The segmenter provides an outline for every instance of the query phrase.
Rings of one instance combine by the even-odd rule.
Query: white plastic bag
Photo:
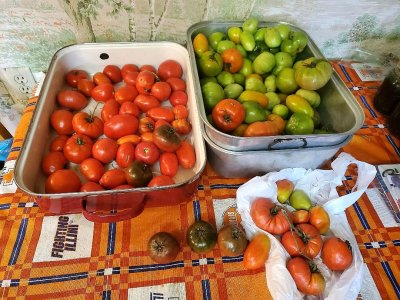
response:
[[[271,252],[265,266],[268,289],[274,299],[302,299],[304,295],[298,291],[294,282],[286,267],[286,263],[290,256],[276,237],[262,230],[255,225],[250,215],[251,202],[257,197],[265,197],[270,198],[277,203],[277,194],[276,181],[282,179],[290,179],[294,184],[296,189],[301,189],[305,191],[314,203],[323,206],[330,216],[331,222],[330,228],[334,236],[350,241],[353,252],[353,261],[351,266],[342,273],[332,272],[323,264],[319,256],[314,260],[326,281],[326,288],[322,299],[356,299],[360,290],[364,268],[365,267],[354,236],[349,225],[344,212],[346,208],[350,206],[360,198],[374,178],[376,173],[375,167],[371,165],[357,160],[347,153],[342,153],[331,164],[333,170],[313,170],[300,168],[284,169],[278,172],[272,172],[260,177],[254,177],[239,188],[237,192],[237,207],[242,219],[242,224],[246,232],[247,238],[251,239],[255,233],[261,231],[267,234],[271,240]],[[358,165],[358,176],[357,181],[351,193],[343,196],[338,195],[336,187],[342,185],[342,180],[348,166],[353,163]]]

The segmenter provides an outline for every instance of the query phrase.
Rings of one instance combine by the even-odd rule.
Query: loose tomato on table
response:
[[[206,253],[210,251],[215,247],[217,240],[217,232],[213,226],[209,223],[205,221],[199,220],[193,223],[188,229],[186,235],[186,239],[187,243],[192,250],[197,253],[201,254]]]
[[[80,173],[84,176],[86,180],[94,182],[98,182],[105,171],[105,169],[102,163],[98,160],[90,157],[81,162],[80,166],[79,164],[79,169]]]
[[[46,193],[51,193],[49,194],[58,193],[68,193],[79,192],[81,186],[81,182],[78,175],[73,171],[69,169],[60,169],[51,174],[47,179],[45,183],[45,189]]]
[[[61,106],[74,110],[81,110],[86,107],[89,101],[86,97],[86,96],[79,92],[74,90],[63,90],[59,92],[58,92],[56,98],[57,96],[57,101]]]
[[[74,163],[79,164],[87,158],[91,157],[93,142],[88,136],[80,134],[75,134],[67,140],[63,150],[64,155],[69,161]]]
[[[159,149],[163,151],[170,152],[174,152],[180,147],[181,143],[181,141],[178,135],[172,126],[168,124],[164,124],[154,130],[153,136],[154,142]]]
[[[86,135],[93,139],[97,138],[103,134],[104,123],[103,122],[99,117],[93,115],[86,112],[79,112],[74,115],[74,116],[72,120],[72,126],[75,132],[77,133]]]
[[[135,159],[140,161],[146,164],[151,165],[158,161],[160,155],[160,151],[159,150],[155,144],[151,142],[147,142],[141,141],[135,148]]]
[[[352,248],[349,242],[336,237],[328,237],[324,242],[321,252],[321,256],[322,260],[326,266],[330,269],[334,271],[343,271],[349,267],[352,263],[353,259]]]
[[[89,78],[89,76],[87,72],[83,70],[78,69],[75,69],[68,71],[66,75],[65,76],[65,80],[68,85],[75,88],[78,86],[78,81],[81,79],[85,79]]]
[[[99,102],[106,102],[114,98],[114,86],[111,84],[100,84],[102,85],[98,85],[92,89],[91,93],[91,97],[95,100]]]
[[[179,166],[178,158],[177,157],[175,153],[171,152],[162,152],[159,159],[160,169],[161,174],[173,177],[177,174]]]
[[[243,58],[240,52],[235,48],[225,49],[221,54],[221,55],[224,65],[224,70],[229,72],[231,73],[235,73],[239,71],[243,65]]]
[[[215,105],[212,111],[212,119],[215,126],[220,130],[224,132],[231,132],[240,125],[244,121],[245,117],[245,109],[241,103],[234,99],[223,99]]]
[[[110,99],[109,101],[105,102],[101,111],[101,117],[104,122],[105,122],[109,121],[112,117],[120,113],[120,104],[114,99]]]
[[[117,151],[115,160],[116,160],[117,165],[121,168],[125,168],[129,166],[134,159],[135,157],[135,146],[134,144],[130,142],[125,142],[127,143],[120,144]]]
[[[101,138],[97,140],[96,141],[93,145],[92,150],[92,154],[93,158],[94,158],[105,164],[109,163],[115,159],[117,153],[118,147],[118,145],[116,141],[110,138],[105,137],[107,138]]]
[[[108,137],[113,139],[117,139],[128,135],[135,134],[138,128],[139,122],[135,116],[126,114],[119,114],[112,117],[111,119],[104,123],[104,134]]]
[[[157,74],[159,78],[163,81],[165,81],[169,78],[179,78],[181,77],[183,72],[182,67],[176,60],[169,59],[164,61],[158,66]]]
[[[160,264],[170,263],[175,259],[179,252],[180,248],[179,243],[174,236],[169,233],[165,232],[158,232],[152,236],[149,240],[147,244],[147,248],[150,258],[156,262]]]
[[[138,92],[135,86],[127,85],[123,86],[118,87],[114,94],[114,97],[116,101],[120,104],[122,104],[125,102],[130,102],[134,100],[138,94]]]
[[[53,173],[58,170],[63,169],[67,163],[68,162],[63,153],[59,151],[53,151],[55,152],[50,152],[48,153],[43,157],[41,165],[43,173],[47,175],[49,175]]]
[[[55,131],[60,135],[71,135],[74,131],[72,124],[73,117],[73,113],[71,111],[62,109],[58,109],[53,112],[50,117],[50,123]]]
[[[242,228],[238,225],[234,224],[229,224],[220,229],[218,233],[217,240],[218,245],[221,251],[222,255],[231,256],[237,256],[243,254],[248,244],[248,240],[247,239],[245,233]]]
[[[123,170],[119,169],[112,169],[105,171],[99,181],[100,185],[108,189],[112,189],[116,187],[127,183],[126,180],[125,173]]]
[[[103,72],[106,76],[110,78],[113,83],[117,83],[121,81],[122,81],[121,69],[118,66],[114,65],[108,65],[104,67]]]
[[[245,268],[251,270],[257,269],[263,267],[265,263],[269,256],[271,244],[270,239],[266,234],[262,233],[257,233],[253,237],[245,250],[243,260]]]

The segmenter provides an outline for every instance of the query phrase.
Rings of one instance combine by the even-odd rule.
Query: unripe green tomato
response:
[[[269,72],[274,68],[275,64],[275,59],[274,55],[270,53],[265,51],[258,55],[253,62],[252,66],[255,73],[260,74],[265,74]]]
[[[256,18],[252,17],[249,18],[243,22],[243,26],[242,24],[243,31],[247,31],[251,33],[252,34],[256,33],[258,26],[258,20]]]
[[[280,116],[284,119],[287,119],[289,115],[289,111],[288,107],[282,104],[278,104],[274,106],[272,110],[272,113]]]
[[[217,83],[217,81],[216,77],[202,77],[200,80],[200,85],[202,86],[208,82],[211,82],[209,81]]]
[[[228,84],[224,89],[225,96],[228,98],[236,99],[239,97],[243,90],[243,88],[240,84],[236,83],[231,83],[233,84]]]
[[[242,29],[234,26],[235,27],[229,27],[227,32],[229,40],[233,41],[235,44],[239,44],[240,42],[240,36],[242,32]]]
[[[282,40],[287,39],[290,33],[291,29],[289,25],[285,24],[279,24],[274,27],[278,30],[278,31],[280,34]]]
[[[215,105],[220,101],[225,98],[225,94],[223,88],[217,83],[213,82],[209,82],[205,84],[204,84],[201,89],[202,91],[203,99],[205,107],[207,111],[211,112]]]
[[[219,42],[225,39],[226,39],[226,34],[222,32],[218,31],[211,33],[209,37],[208,36],[209,45],[210,45],[212,49],[217,50],[217,46]]]
[[[268,47],[273,48],[279,47],[282,41],[280,34],[278,30],[272,27],[268,27],[270,28],[267,28],[264,35],[264,39],[265,43]]]
[[[241,69],[240,68],[239,73],[245,76],[252,74],[253,72],[252,62],[249,59],[245,58],[243,60],[243,65]]]
[[[229,40],[223,40],[219,42],[217,46],[217,52],[221,54],[223,51],[231,48],[235,48],[235,43]]]
[[[230,84],[236,83],[232,73],[225,71],[223,71],[217,75],[217,80],[220,85],[224,87]]]
[[[278,95],[274,92],[268,92],[264,94],[268,97],[268,104],[267,108],[270,109],[272,109],[275,105],[280,104],[280,99]]]
[[[253,35],[251,32],[247,31],[244,30],[241,34],[240,37],[240,42],[243,47],[246,51],[253,51],[255,47],[255,40]]]
[[[243,58],[247,57],[247,52],[243,47],[241,44],[237,44],[236,47],[237,50],[239,51]]]
[[[245,76],[243,74],[239,73],[235,73],[233,74],[235,81],[235,83],[237,83],[243,86],[244,86],[245,82]]]
[[[281,92],[286,94],[290,94],[296,91],[298,87],[297,83],[294,76],[294,70],[291,68],[283,68],[278,74],[276,78],[276,83],[277,87]]]
[[[264,81],[264,85],[266,86],[267,90],[267,92],[275,92],[276,90],[276,76],[272,74],[266,77]]]
[[[256,42],[263,41],[264,41],[265,30],[266,32],[267,28],[265,27],[261,28],[259,28],[254,35],[255,40]]]

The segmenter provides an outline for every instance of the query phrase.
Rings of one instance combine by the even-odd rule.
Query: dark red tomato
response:
[[[161,174],[173,177],[177,174],[179,166],[178,158],[177,157],[175,153],[171,152],[162,152],[159,159],[160,169]]]
[[[64,167],[67,163],[68,162],[63,153],[58,151],[54,151],[56,152],[50,152],[48,153],[43,157],[41,167],[42,165],[42,171],[47,175],[49,175],[53,173],[58,170],[63,169]]]
[[[152,87],[156,80],[156,76],[155,73],[145,70],[139,73],[136,79],[136,87],[139,93],[146,94],[150,94],[151,90]]]
[[[88,103],[88,100],[85,95],[77,91],[71,90],[63,90],[57,93],[57,100],[60,105],[64,107],[79,111],[86,107]]]
[[[246,235],[243,229],[239,225],[233,224],[229,224],[220,229],[218,233],[217,240],[218,245],[221,251],[222,255],[229,256],[236,256],[244,254],[244,252],[248,244],[248,239],[247,241]]]
[[[64,155],[69,161],[74,163],[79,164],[85,159],[90,157],[93,144],[93,141],[87,136],[80,134],[75,134],[69,138],[66,143],[63,151]]]
[[[146,115],[156,121],[159,120],[164,120],[168,122],[172,122],[174,119],[175,118],[172,108],[163,106],[158,107],[147,110]]]
[[[151,89],[151,94],[155,97],[160,101],[164,101],[168,99],[171,93],[171,87],[167,82],[159,81],[154,83]]]
[[[135,151],[135,159],[140,161],[146,164],[151,165],[158,161],[160,155],[160,151],[159,150],[155,144],[151,142],[144,142],[142,141],[136,146]]]
[[[223,99],[213,108],[212,113],[212,119],[215,126],[220,130],[224,132],[231,132],[235,129],[241,124],[242,124],[245,118],[245,110],[242,104],[238,101],[234,99]]]
[[[119,114],[120,108],[120,104],[114,99],[110,99],[109,101],[105,102],[101,112],[101,117],[104,122],[105,122],[109,121],[112,117],[118,114]]]
[[[114,65],[108,65],[104,67],[103,72],[106,76],[110,78],[113,83],[117,83],[121,81],[122,81],[122,77],[120,68],[118,66]]]
[[[75,88],[78,86],[78,82],[80,79],[84,79],[89,78],[89,76],[87,72],[83,70],[75,69],[68,71],[65,77],[65,80],[68,85]]]
[[[139,94],[135,99],[134,102],[140,109],[142,112],[146,112],[150,109],[155,107],[159,107],[160,106],[160,102],[154,96],[150,95],[143,94]]]
[[[149,182],[148,187],[154,187],[171,185],[175,184],[174,180],[170,177],[166,175],[159,175],[154,177],[153,177],[151,181]]]
[[[178,134],[185,135],[190,133],[192,129],[192,127],[190,123],[187,119],[179,119],[172,121],[171,125]]]
[[[117,165],[121,168],[125,168],[129,166],[131,164],[135,157],[135,147],[133,143],[128,142],[120,145],[119,146],[116,155],[116,160],[115,158]]]
[[[87,158],[79,165],[79,169],[81,174],[89,181],[98,182],[105,171],[105,169],[102,163],[98,160],[94,158]]]
[[[108,189],[112,189],[117,187],[118,186],[123,185],[127,183],[124,170],[119,169],[110,169],[105,172],[101,178],[99,182],[102,186]]]
[[[112,82],[110,78],[105,75],[105,74],[101,72],[98,72],[93,75],[93,80],[96,85],[108,84],[112,84]]]
[[[121,69],[121,74],[123,78],[129,73],[137,72],[139,71],[139,67],[137,65],[133,64],[125,64]]]
[[[148,117],[144,117],[139,120],[139,125],[138,130],[139,134],[142,134],[146,132],[153,132],[155,127],[155,122],[152,118]]]
[[[105,164],[109,163],[115,159],[118,148],[118,145],[116,141],[110,138],[102,138],[97,140],[94,144],[92,148],[92,154],[93,158],[94,158]]]
[[[185,91],[178,90],[171,93],[169,100],[172,105],[174,106],[178,105],[182,105],[186,106],[188,101],[188,97]]]
[[[172,91],[186,91],[186,83],[183,79],[174,77],[171,77],[166,80],[166,81],[171,87]]]
[[[187,141],[185,140],[181,142],[180,146],[176,151],[176,153],[178,160],[180,166],[186,169],[190,169],[194,167],[196,160],[196,156],[194,147]]]
[[[60,135],[71,135],[74,131],[72,124],[73,116],[72,112],[62,109],[60,109],[53,112],[50,118],[50,122],[55,131]]]
[[[158,232],[151,237],[148,242],[147,247],[148,252],[151,259],[156,262],[160,264],[170,263],[170,262],[174,261],[179,252],[180,248],[179,243],[174,236],[169,233],[165,232]]]
[[[99,102],[106,102],[114,98],[114,86],[110,84],[101,84],[92,89],[91,96],[93,99]]]
[[[75,132],[78,133],[86,135],[93,139],[97,138],[101,135],[103,134],[104,123],[101,119],[93,115],[86,112],[79,112],[74,115],[74,116],[72,120],[72,126]]]
[[[322,248],[321,255],[322,260],[326,266],[330,269],[334,271],[343,271],[348,268],[351,264],[353,260],[352,247],[348,241],[344,241],[336,237],[330,237],[325,240]]]
[[[135,86],[136,86],[136,83],[137,77],[139,73],[140,72],[130,72],[132,73],[127,73],[123,78],[123,80],[126,85]]]
[[[81,186],[80,191],[81,192],[88,192],[101,191],[105,189],[100,185],[97,183],[90,181],[88,181]]]
[[[121,104],[119,111],[119,114],[127,114],[132,115],[136,117],[139,117],[141,112],[138,106],[132,102],[128,101]]]
[[[69,137],[66,135],[58,135],[52,140],[49,147],[50,151],[58,151],[63,152],[63,151],[65,144]]]
[[[186,119],[188,117],[189,113],[186,107],[187,106],[181,105],[177,105],[173,107],[172,110],[174,114],[174,118],[177,119]]]
[[[153,134],[153,138],[154,142],[159,149],[166,152],[174,152],[180,147],[181,143],[181,141],[178,135],[175,131],[171,125],[167,124],[160,126],[154,130]]]
[[[193,223],[188,229],[186,235],[186,242],[194,252],[201,254],[211,251],[215,247],[217,240],[217,232],[211,224],[207,222],[202,220],[198,220]]]
[[[138,92],[135,86],[127,85],[126,85],[118,88],[115,92],[114,97],[116,101],[120,104],[121,104],[128,101],[132,102],[136,97],[138,94]]]
[[[163,81],[166,81],[167,79],[172,77],[179,78],[181,77],[183,72],[181,66],[177,61],[169,59],[171,60],[166,60],[161,63],[158,68],[157,73],[158,77]]]
[[[95,85],[93,81],[89,79],[80,79],[78,82],[77,88],[78,90],[79,91],[88,97],[92,96],[91,95],[91,92]]]
[[[155,74],[156,74],[157,71],[155,67],[151,65],[147,64],[143,64],[145,65],[141,65],[139,69],[139,71],[145,71],[143,70],[149,71]]]
[[[125,169],[126,179],[128,183],[129,184],[135,187],[145,187],[149,183],[153,176],[153,174],[150,166],[138,160],[135,160]]]
[[[62,169],[56,171],[50,175],[47,179],[45,183],[45,189],[46,193],[54,194],[55,193],[65,193],[80,192],[81,182],[78,175],[73,171],[69,169]]]
[[[131,135],[135,134],[138,128],[139,122],[135,116],[127,114],[119,114],[112,117],[109,121],[105,122],[104,127],[104,134],[108,137],[116,140],[124,136]]]

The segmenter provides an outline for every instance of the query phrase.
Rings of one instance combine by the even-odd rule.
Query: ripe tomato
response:
[[[87,192],[100,191],[105,189],[100,185],[97,183],[90,181],[88,181],[81,186],[80,191],[81,192]]]
[[[71,90],[63,90],[57,93],[57,100],[60,105],[64,107],[69,108],[73,110],[81,110],[86,107],[88,103],[88,99],[81,93],[77,91]]]
[[[117,139],[124,136],[128,135],[135,134],[138,128],[139,121],[136,117],[128,114],[124,114],[122,115],[116,115],[112,117],[109,121],[105,122],[104,127],[104,134],[108,137],[113,139]]]
[[[229,256],[237,256],[243,254],[248,244],[248,241],[246,237],[245,233],[241,227],[234,224],[230,224],[223,227],[218,233],[217,239],[218,245],[221,251],[222,255]]]
[[[162,152],[159,159],[160,169],[161,174],[173,177],[177,174],[179,166],[178,158],[177,157],[175,153],[171,152]]]
[[[65,80],[68,85],[75,88],[78,86],[78,81],[81,79],[85,79],[89,77],[88,73],[86,71],[78,69],[75,69],[68,71],[65,77]]]
[[[96,138],[103,134],[103,129],[104,125],[102,120],[99,118],[91,114],[90,115],[86,112],[79,112],[74,115],[74,116],[72,120],[72,126],[75,132],[81,134],[83,134],[95,139]]]
[[[330,227],[330,219],[329,215],[325,210],[323,207],[317,205],[310,208],[310,218],[309,223],[313,225],[319,230],[320,234],[324,234],[327,233]]]
[[[101,117],[104,122],[105,122],[109,121],[112,117],[118,114],[119,114],[120,108],[120,104],[114,99],[110,99],[109,101],[105,102],[101,112]]]
[[[153,132],[145,132],[141,134],[141,141],[148,142],[154,142],[154,137]]]
[[[127,102],[122,103],[119,110],[119,114],[128,114],[132,115],[136,117],[139,117],[141,112],[138,106],[132,102],[129,101]]]
[[[98,160],[94,158],[87,158],[79,165],[79,169],[81,174],[89,181],[98,182],[105,171],[105,169],[102,163]]]
[[[301,209],[292,212],[292,220],[294,224],[308,223],[310,218],[309,211]]]
[[[237,128],[241,124],[242,124],[245,118],[245,110],[242,104],[236,100],[227,98],[229,99],[224,99],[219,102],[215,106],[212,111],[212,119],[215,126],[220,130],[224,132],[230,132]]]
[[[311,261],[307,261],[301,257],[290,258],[287,264],[287,268],[293,279],[299,291],[305,294],[310,295],[319,295],[324,292],[326,283],[324,278],[318,270],[315,264]]]
[[[157,107],[149,109],[146,113],[146,115],[156,121],[159,120],[164,120],[168,122],[172,122],[174,119],[174,114],[171,108],[169,107],[159,106],[161,107]]]
[[[217,240],[217,233],[214,227],[209,223],[205,221],[199,220],[193,223],[188,229],[186,235],[186,239],[187,243],[194,252],[201,254],[211,251],[215,247]]]
[[[96,87],[92,89],[91,93],[91,97],[95,100],[99,102],[106,102],[113,98],[114,96],[114,86],[111,84],[100,84],[102,85],[97,85]]]
[[[135,151],[135,157],[136,159],[149,165],[153,165],[154,163],[158,161],[160,154],[159,150],[155,144],[151,142],[146,142],[142,141],[136,146]]]
[[[134,64],[126,64],[122,66],[121,70],[121,74],[123,78],[129,73],[138,72],[139,70],[138,66]]]
[[[150,109],[152,108],[159,107],[160,106],[160,102],[155,97],[151,95],[140,94],[135,98],[134,102],[140,109],[142,112],[146,112]]]
[[[127,85],[134,86],[136,87],[136,83],[137,77],[139,73],[140,72],[129,72],[131,73],[127,73],[123,78],[124,83]]]
[[[171,87],[172,91],[178,91],[178,90],[182,91],[186,91],[186,83],[183,79],[179,78],[171,77],[166,80],[166,81]]]
[[[98,72],[93,75],[93,82],[97,85],[108,84],[112,84],[112,82],[110,78],[105,75],[105,74],[101,72]]]
[[[122,81],[122,77],[120,68],[118,66],[114,65],[108,65],[104,67],[103,72],[106,76],[110,78],[113,83],[117,83],[121,81]]]
[[[58,135],[52,140],[49,147],[50,151],[58,151],[63,152],[63,151],[65,144],[69,137],[65,135]]]
[[[80,79],[78,82],[77,88],[79,92],[83,93],[85,96],[89,97],[91,96],[91,92],[92,90],[95,86],[94,82],[92,80],[88,79],[84,78],[86,79]]]
[[[157,70],[156,69],[153,65],[145,64],[140,66],[139,71],[145,71],[143,70],[149,71],[155,74],[156,74]]]
[[[166,125],[171,125],[170,123],[164,120],[157,120],[155,123],[155,129],[163,125],[168,124]]]
[[[243,65],[243,58],[240,52],[235,48],[231,48],[223,51],[221,54],[222,59],[224,63],[224,70],[229,72],[231,73],[235,73],[239,71],[242,67]]]
[[[125,168],[129,166],[134,159],[135,157],[135,148],[134,144],[130,142],[127,142],[120,145],[119,146],[116,155],[116,160],[115,158],[117,165],[121,168]]]
[[[145,133],[146,132],[153,132],[155,127],[155,123],[153,119],[149,117],[144,117],[140,119],[139,122],[138,132],[141,134]]]
[[[348,268],[351,264],[353,259],[352,248],[348,241],[344,241],[336,237],[328,237],[324,242],[321,253],[321,257],[324,264],[330,269],[334,271],[343,271]]]
[[[166,81],[167,79],[172,77],[179,78],[181,77],[183,72],[182,67],[177,61],[170,59],[162,62],[159,66],[157,72],[158,77],[163,81]]]
[[[72,124],[73,114],[69,110],[59,109],[60,110],[56,110],[52,113],[50,118],[50,122],[55,131],[60,135],[71,135],[74,131]]]
[[[137,145],[141,140],[141,136],[137,135],[126,135],[128,136],[124,136],[118,139],[117,142],[118,145],[121,145],[125,143],[131,143],[135,145]]]
[[[179,243],[174,236],[166,232],[158,232],[152,236],[149,240],[147,244],[147,248],[150,258],[156,262],[160,264],[170,263],[175,259],[179,252],[180,248]]]
[[[288,253],[292,256],[298,256],[302,255],[310,259],[314,258],[318,255],[321,250],[323,242],[320,234],[318,230],[313,225],[307,224],[298,224],[293,231],[291,230],[286,232],[282,235],[281,242],[284,247]]]
[[[175,130],[176,132],[180,134],[185,135],[190,133],[192,128],[190,122],[186,119],[178,119],[171,122],[172,126]]]
[[[186,107],[187,106],[181,105],[177,105],[173,107],[172,110],[174,114],[174,118],[177,119],[186,119],[188,117],[189,113]]]
[[[282,234],[290,229],[290,223],[291,217],[287,211],[283,209],[283,207],[276,205],[272,200],[268,198],[258,197],[252,202],[251,207],[250,214],[255,224],[260,228],[272,234]]]
[[[180,146],[176,151],[176,153],[178,160],[180,166],[186,169],[190,169],[194,167],[196,160],[196,156],[194,148],[188,141],[184,140],[185,141],[182,141]]]
[[[151,94],[155,97],[160,101],[164,101],[168,99],[171,93],[171,87],[167,82],[159,81],[154,83],[151,89]]]
[[[170,177],[166,175],[160,175],[153,177],[149,183],[148,182],[148,187],[152,187],[163,186],[171,185],[175,184],[174,180]]]
[[[52,193],[50,194],[59,193],[68,193],[79,192],[81,186],[81,182],[77,174],[73,171],[69,169],[60,169],[51,174],[47,179],[45,183],[45,189],[46,193]]]
[[[74,163],[79,164],[85,159],[90,157],[93,144],[93,142],[88,136],[80,134],[75,134],[69,138],[66,143],[63,151],[64,155],[69,161]]]
[[[130,189],[135,188],[131,185],[127,184],[123,184],[118,186],[114,188],[113,189],[113,190],[117,190]]]
[[[118,145],[116,141],[110,138],[102,138],[97,140],[94,144],[92,148],[92,154],[93,158],[94,158],[105,164],[109,163],[115,159],[118,148]]]
[[[271,244],[270,239],[266,234],[262,233],[257,233],[251,240],[244,253],[243,261],[245,269],[252,270],[257,269],[263,267],[269,256]]]
[[[181,141],[178,135],[175,131],[171,125],[167,124],[163,125],[162,125],[154,130],[153,135],[154,142],[159,149],[163,151],[170,152],[174,152],[180,147],[181,143]]]
[[[63,169],[66,164],[67,164],[67,160],[62,152],[56,151],[54,152],[50,152],[46,154],[42,160],[42,171],[47,175],[49,175],[53,173],[58,170]]]
[[[188,97],[185,91],[178,90],[171,93],[169,100],[172,106],[181,105],[187,106]]]
[[[152,87],[156,80],[156,74],[150,71],[144,70],[140,72],[139,73],[136,79],[136,87],[139,92],[139,93],[146,94],[150,94],[151,90]]]
[[[100,179],[99,182],[102,186],[108,189],[112,189],[116,187],[121,185],[126,184],[126,180],[125,173],[123,170],[119,169],[110,169],[105,172]]]
[[[118,88],[115,92],[114,97],[116,101],[120,104],[121,104],[128,101],[133,101],[136,97],[138,94],[138,93],[137,89],[133,86],[129,85],[125,85]]]
[[[135,187],[145,187],[149,183],[153,176],[153,174],[150,166],[138,160],[134,160],[125,170],[125,172],[127,183]]]

